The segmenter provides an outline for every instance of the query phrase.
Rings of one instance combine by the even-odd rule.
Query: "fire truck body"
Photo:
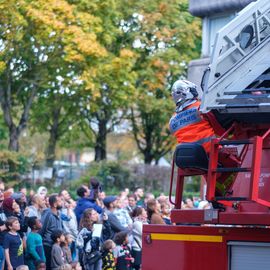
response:
[[[172,221],[177,225],[170,226],[156,225],[145,225],[143,229],[143,245],[142,266],[143,270],[175,269],[180,270],[261,270],[270,269],[270,143],[270,60],[269,56],[270,46],[270,0],[259,0],[248,6],[230,23],[218,33],[209,68],[204,75],[202,81],[202,87],[204,91],[201,110],[212,124],[218,127],[220,137],[212,140],[211,149],[209,157],[200,146],[190,143],[177,146],[172,164],[172,170],[170,199],[175,206],[171,214]],[[181,210],[183,188],[185,176],[202,175],[206,182],[206,199],[214,205],[212,209],[192,210]],[[218,179],[222,174],[228,174],[232,182],[222,195],[216,194]],[[175,200],[172,200],[172,189],[174,180],[176,183]],[[173,177],[175,164],[177,168],[177,178]],[[228,163],[221,162],[221,157],[228,158]],[[238,161],[237,166],[232,157]]]
[[[149,225],[144,227],[143,263],[143,270],[166,269],[170,270],[174,269],[181,270],[247,270],[263,270],[270,269],[270,238],[269,229],[257,228],[226,227],[192,226],[151,226]]]
[[[213,176],[209,167],[207,171],[207,184],[208,200],[217,203],[217,208],[201,210],[182,210],[181,207],[184,178],[192,173],[178,168],[175,203],[176,207],[171,214],[172,221],[178,224],[173,226],[153,225],[145,225],[143,231],[143,270],[175,269],[180,270],[252,270],[256,269],[261,270],[270,269],[270,213],[268,205],[270,200],[269,193],[270,178],[269,167],[270,149],[268,144],[257,148],[251,142],[247,148],[244,160],[241,165],[243,172],[238,172],[232,187],[233,193],[221,198],[211,194],[211,187]],[[259,175],[255,175],[256,171],[260,171]],[[211,168],[211,159],[209,163]]]

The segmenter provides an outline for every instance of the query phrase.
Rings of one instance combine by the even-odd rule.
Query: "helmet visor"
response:
[[[187,94],[183,91],[179,90],[174,90],[176,91],[172,91],[171,94],[175,103],[178,104],[184,102],[186,99]]]

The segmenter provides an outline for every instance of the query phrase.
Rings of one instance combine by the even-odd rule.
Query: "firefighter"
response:
[[[171,94],[176,106],[175,112],[170,121],[169,125],[171,133],[176,137],[178,143],[196,143],[202,145],[208,154],[210,150],[211,139],[215,137],[215,133],[209,122],[201,117],[199,109],[201,103],[198,98],[197,86],[193,83],[189,81],[185,80],[177,80],[173,85]]]
[[[211,139],[216,137],[214,130],[210,123],[206,119],[201,116],[199,109],[201,103],[198,98],[197,86],[192,82],[185,80],[177,80],[173,85],[171,95],[176,105],[175,114],[170,118],[169,126],[171,133],[176,137],[179,144],[184,143],[196,143],[202,145],[208,155],[210,151]],[[224,196],[229,190],[232,184],[233,180],[231,173],[218,174],[216,186],[216,196]],[[220,154],[219,162],[225,167],[233,167],[237,165],[236,159],[230,154]]]

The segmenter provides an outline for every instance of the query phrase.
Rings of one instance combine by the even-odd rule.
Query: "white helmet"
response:
[[[178,80],[173,84],[171,94],[174,101],[177,106],[180,106],[186,102],[186,101],[196,99],[197,96],[198,98],[197,86],[193,83],[189,81],[185,80]]]

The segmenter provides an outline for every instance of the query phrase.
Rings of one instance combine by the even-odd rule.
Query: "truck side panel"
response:
[[[229,227],[187,226],[161,226],[145,225],[143,235],[143,255],[142,260],[143,270],[175,270],[230,270],[231,246],[232,241],[239,241],[245,243],[251,242],[270,243],[270,234],[268,229],[260,228]],[[256,269],[265,269],[258,264]]]

